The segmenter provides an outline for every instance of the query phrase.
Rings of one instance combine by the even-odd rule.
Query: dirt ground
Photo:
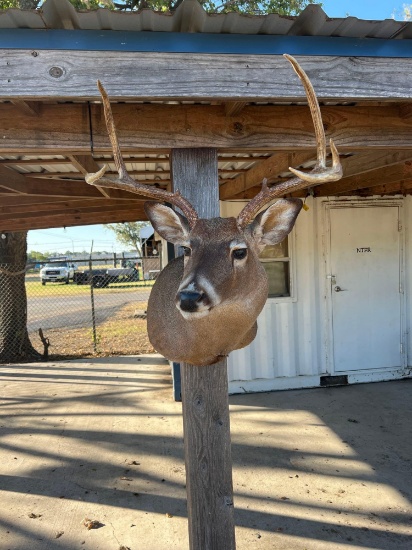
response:
[[[95,334],[90,327],[68,327],[49,329],[44,333],[50,343],[48,350],[49,360],[54,361],[94,357],[102,357],[120,355],[135,355],[151,353],[155,351],[148,338],[145,311],[148,303],[139,303],[137,309],[136,304],[132,303],[124,306],[118,310],[109,319],[97,324]],[[44,354],[44,348],[37,331],[30,334],[31,343],[39,353]]]
[[[94,358],[89,360],[0,366],[1,397],[0,402],[0,550],[188,550],[181,404],[173,401],[169,365],[158,355]],[[357,549],[408,550],[412,549],[412,380],[341,387],[230,396],[236,534],[238,550],[353,550]]]

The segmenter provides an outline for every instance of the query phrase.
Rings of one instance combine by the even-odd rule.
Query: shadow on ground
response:
[[[173,401],[169,366],[158,356],[136,356],[61,363],[0,366],[1,393],[0,406],[0,490],[1,494],[0,531],[1,548],[13,550],[63,549],[116,550],[123,545],[133,550],[188,549],[181,405]],[[412,439],[411,435],[412,384],[411,380],[328,389],[305,390],[234,396],[230,397],[237,537],[238,550],[305,549],[321,550],[333,548],[410,549],[412,533]],[[98,520],[102,526],[89,531],[82,523],[85,517]]]

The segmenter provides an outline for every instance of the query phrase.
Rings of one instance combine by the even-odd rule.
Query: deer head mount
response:
[[[145,202],[145,210],[156,231],[169,242],[183,247],[184,255],[170,262],[159,275],[152,290],[148,306],[148,328],[149,338],[154,348],[170,360],[202,366],[215,363],[233,351],[249,344],[255,337],[257,329],[256,320],[266,301],[268,292],[268,277],[257,256],[265,246],[280,243],[291,231],[302,206],[301,199],[280,199],[260,213],[263,206],[288,193],[325,182],[335,181],[343,177],[337,149],[331,139],[332,167],[326,167],[326,141],[318,102],[309,78],[293,57],[285,55],[303,83],[311,112],[317,144],[317,162],[311,172],[306,173],[290,168],[295,177],[287,181],[269,188],[265,179],[260,193],[252,199],[236,218],[199,219],[196,210],[178,191],[173,193],[138,183],[128,173],[121,154],[108,96],[100,82],[98,86],[102,97],[107,127],[119,178],[105,176],[106,165],[98,173],[86,175],[86,182],[102,187],[119,188],[157,200]],[[179,208],[184,215],[161,203],[168,202]]]

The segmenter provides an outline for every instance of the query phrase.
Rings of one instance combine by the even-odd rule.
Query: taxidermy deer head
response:
[[[257,329],[257,318],[267,300],[268,288],[267,276],[257,256],[265,246],[279,243],[291,232],[302,205],[301,199],[280,199],[260,213],[263,206],[286,194],[324,182],[335,181],[343,177],[337,149],[331,139],[332,167],[326,168],[326,143],[318,101],[308,77],[293,57],[285,55],[303,83],[311,112],[317,143],[317,163],[309,174],[290,168],[296,177],[270,188],[264,179],[261,192],[241,211],[237,218],[200,219],[191,204],[177,191],[173,193],[138,183],[128,174],[120,150],[108,97],[102,85],[98,83],[103,102],[107,126],[119,178],[105,176],[106,165],[98,173],[86,175],[86,182],[103,187],[120,188],[161,202],[146,202],[145,210],[154,228],[164,239],[183,248],[184,255],[170,262],[160,274],[152,290],[148,307],[148,336],[155,349],[170,360],[202,366],[217,362],[234,350],[248,345],[255,337]],[[179,208],[182,214],[161,203],[168,202]]]

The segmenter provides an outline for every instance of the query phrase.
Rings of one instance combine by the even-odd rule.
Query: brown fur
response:
[[[186,320],[181,314],[175,304],[175,298],[183,273],[183,257],[179,257],[168,264],[158,277],[150,295],[147,318],[149,338],[155,349],[170,360],[178,362],[185,362],[201,366],[215,363],[235,349],[243,348],[252,342],[256,336],[257,328],[256,315],[243,309],[241,303],[226,305],[215,308],[208,316],[193,320]],[[264,306],[267,294],[267,290],[263,302],[260,309]],[[268,283],[264,270],[262,276]]]

